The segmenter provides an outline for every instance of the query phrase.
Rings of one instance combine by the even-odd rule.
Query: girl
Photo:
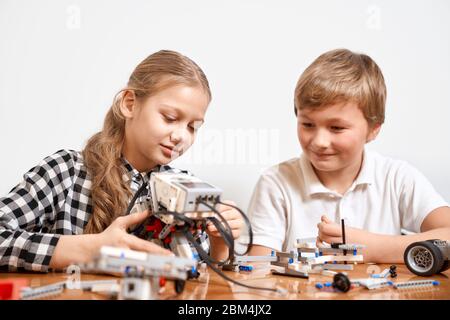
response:
[[[105,118],[103,129],[89,139],[83,151],[61,150],[48,157],[24,175],[24,179],[5,197],[0,198],[0,269],[12,271],[21,270],[46,271],[50,268],[56,269],[63,268],[73,263],[82,263],[91,260],[103,245],[122,247],[159,254],[172,254],[166,249],[128,233],[127,228],[145,221],[148,211],[139,212],[124,216],[129,200],[142,184],[148,182],[151,172],[168,170],[165,165],[185,152],[193,143],[197,129],[203,123],[206,110],[212,98],[207,78],[201,69],[190,59],[176,52],[164,50],[152,54],[139,64],[131,75],[127,86],[117,94],[112,105]],[[216,260],[227,256],[227,249],[217,230],[211,224],[208,228],[212,255]],[[219,210],[228,222],[236,239],[243,221],[238,211],[219,205]]]

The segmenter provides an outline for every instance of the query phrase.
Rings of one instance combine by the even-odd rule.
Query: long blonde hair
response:
[[[181,84],[192,86],[202,86],[210,101],[211,93],[208,81],[203,71],[195,62],[177,52],[166,50],[161,50],[149,56],[138,65],[130,76],[127,86],[114,97],[113,103],[106,115],[102,130],[91,137],[82,152],[85,163],[92,182],[91,188],[92,210],[92,215],[84,229],[84,233],[99,233],[108,227],[115,218],[124,214],[132,193],[128,182],[122,178],[126,172],[121,157],[122,148],[125,135],[125,120],[119,108],[122,102],[122,93],[126,90],[133,91],[138,102],[142,102],[147,98],[171,86]]]

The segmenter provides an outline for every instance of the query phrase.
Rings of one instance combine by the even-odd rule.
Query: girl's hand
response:
[[[98,234],[101,244],[106,245],[125,248],[135,250],[148,252],[149,253],[167,255],[174,255],[171,251],[165,249],[158,245],[146,240],[141,239],[128,233],[127,230],[130,226],[138,224],[144,221],[148,215],[148,210],[142,212],[130,214],[126,216],[119,217],[106,229],[102,233]]]

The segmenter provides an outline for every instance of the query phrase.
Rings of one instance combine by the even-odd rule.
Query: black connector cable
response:
[[[142,185],[136,192],[130,201],[126,210],[125,215],[129,215],[134,206],[137,199],[147,187],[149,183],[145,182]],[[140,224],[132,230],[129,230],[129,232],[136,236],[140,234],[142,231],[144,227],[144,224]]]
[[[232,236],[231,230],[227,230],[224,226],[217,218],[213,217],[208,217],[207,220],[212,222],[222,237],[225,243],[228,248],[234,248],[234,240]],[[216,264],[220,265],[220,266],[225,264],[229,261],[232,256],[231,250],[229,250],[228,257],[222,261],[216,261],[212,259]]]
[[[131,214],[130,213],[137,199],[147,187],[148,185],[148,183],[146,182],[144,182],[141,187],[137,190],[132,199],[131,199],[126,211],[125,215]]]
[[[234,252],[237,255],[241,256],[245,255],[250,252],[251,249],[253,245],[253,232],[251,227],[251,223],[249,219],[245,213],[239,208],[237,206],[222,202],[220,199],[216,200],[215,204],[220,204],[231,207],[235,209],[240,213],[244,220],[247,226],[248,230],[249,239],[249,243],[247,244],[247,248],[245,252],[241,254]]]
[[[250,221],[243,211],[239,208],[233,205],[219,201],[221,199],[216,199],[215,204],[219,203],[236,209],[242,216],[247,225],[250,239],[247,249],[243,254],[236,253],[234,249],[234,240],[231,229],[227,221],[223,217],[221,213],[214,207],[202,200],[197,201],[206,206],[218,215],[224,223],[226,230],[222,233],[223,227],[217,219],[209,218],[217,221],[216,227],[219,231],[224,239],[225,242],[230,241],[229,252],[229,257],[224,261],[234,261],[233,254],[244,255],[248,253],[252,247],[253,235]],[[282,292],[275,288],[261,287],[244,284],[233,279],[224,274],[223,271],[216,267],[214,264],[223,265],[224,262],[217,263],[217,261],[204,251],[202,247],[196,243],[193,243],[194,240],[188,229],[183,229],[183,232],[186,238],[193,244],[199,255],[211,269],[224,279],[233,283],[250,289],[270,291],[273,292]]]
[[[233,259],[234,251],[234,239],[232,234],[232,230],[228,222],[218,210],[214,207],[210,205],[206,202],[202,200],[198,200],[198,203],[204,205],[210,209],[219,217],[221,221],[220,222],[216,219],[213,219],[209,218],[208,220],[212,222],[221,234],[223,238],[229,249],[229,254],[228,258],[224,261],[229,261]],[[219,223],[222,222],[226,229],[222,234],[221,230],[224,227],[222,227],[223,226]],[[221,263],[219,264],[223,264],[225,263]]]
[[[212,270],[224,279],[237,285],[251,289],[259,290],[263,290],[273,292],[283,292],[280,290],[275,288],[261,287],[249,285],[239,282],[231,278],[225,274],[219,268],[215,267],[211,260],[215,260],[211,256],[206,253],[200,245],[196,243],[188,228],[183,228],[183,233],[188,240],[190,242],[193,244],[199,255]]]

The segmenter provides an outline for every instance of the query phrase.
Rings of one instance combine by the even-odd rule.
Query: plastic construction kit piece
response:
[[[275,250],[274,252],[273,250],[271,255],[255,256],[249,256],[247,255],[243,256],[235,255],[233,259],[229,263],[225,264],[222,266],[223,270],[236,271],[234,272],[240,271],[250,271],[254,268],[251,266],[246,265],[246,263],[251,262],[274,262],[278,261],[278,257],[275,254]],[[250,270],[246,267],[251,267]]]
[[[119,300],[153,300],[157,299],[159,294],[159,290],[161,286],[161,283],[159,279],[155,277],[151,278],[143,278],[136,276],[131,276],[123,279],[121,285],[119,296]]]
[[[384,278],[363,278],[361,279],[352,279],[351,282],[352,284],[361,286],[365,287],[370,290],[384,287],[393,285],[393,282]]]
[[[32,300],[50,297],[51,296],[56,296],[62,293],[65,287],[66,282],[62,282],[58,282],[53,284],[42,286],[35,288],[26,287],[21,289],[21,299],[24,300]]]
[[[176,279],[187,280],[187,272],[197,265],[196,259],[190,259],[173,256],[159,255],[119,248],[103,246],[100,251],[100,255],[93,261],[89,263],[80,265],[83,272],[91,272],[108,273],[122,275],[127,275],[130,270],[142,271],[145,276],[163,276],[172,279]]]
[[[117,285],[119,284],[119,280],[91,280],[87,281],[80,281],[80,289],[84,290],[85,291],[102,291],[99,289],[104,288],[112,288]]]
[[[22,278],[10,278],[8,279],[4,279],[0,280],[0,300],[16,300],[20,299],[20,292],[22,288],[27,287],[28,287],[29,283],[28,279]]]
[[[321,266],[325,269],[344,270],[353,270],[352,266],[347,264],[348,262],[355,263],[363,261],[363,256],[357,252],[366,246],[359,244],[346,244],[344,219],[341,219],[341,223],[343,243],[332,243],[330,247],[324,247],[318,248],[309,243],[305,243],[303,239],[297,239],[297,243],[296,245],[298,256],[298,261],[309,267],[311,269]],[[314,257],[308,256],[304,256],[305,253],[314,253]],[[337,267],[330,267],[335,266]]]
[[[158,255],[126,249],[105,246],[100,249],[100,255],[90,263],[79,265],[84,272],[106,273],[124,276],[128,278],[122,286],[121,295],[125,299],[130,299],[135,296],[141,299],[154,299],[157,291],[155,285],[152,281],[160,282],[161,277],[175,280],[175,288],[177,293],[181,293],[184,288],[185,282],[191,272],[196,271],[197,260],[193,258],[189,259],[175,256]],[[129,279],[137,276],[146,280],[137,280]],[[144,293],[142,292],[147,289],[151,291]],[[124,285],[129,287],[123,288]]]
[[[322,264],[324,265],[316,265],[313,267],[314,269],[318,267],[319,266],[324,270],[353,270],[353,264]]]
[[[277,261],[277,257],[274,252],[274,255],[254,256],[235,256],[234,261],[238,264],[248,262],[268,262]]]
[[[330,292],[334,292],[339,291],[336,288],[335,289],[332,282],[327,282],[321,283],[323,282],[318,282],[316,283],[315,284],[315,288],[316,288],[322,291]]]
[[[434,239],[433,240],[429,240],[411,243],[406,249],[404,253],[404,261],[408,269],[413,273],[420,276],[430,276],[445,271],[450,267],[449,263],[450,255],[450,241]]]
[[[316,258],[308,258],[303,261],[310,263],[311,264],[319,264],[339,262],[362,262],[363,260],[363,256],[361,255],[357,255],[353,256],[353,255],[349,256],[345,255],[327,255],[323,256],[320,256]]]
[[[323,272],[324,275],[333,275],[336,273],[330,272],[326,272],[323,270],[353,270],[353,264],[346,264],[349,262],[355,263],[363,261],[363,256],[357,253],[360,249],[366,246],[358,244],[346,244],[344,235],[344,243],[333,244],[333,247],[327,247],[319,248],[312,244],[307,242],[303,239],[297,239],[296,247],[297,251],[283,252],[276,252],[274,257],[278,258],[270,263],[273,265],[285,268],[284,272],[278,271],[271,273],[276,274],[299,276],[307,278],[309,273],[319,273]],[[303,256],[308,253],[314,253],[314,256]],[[344,234],[345,228],[342,220],[342,228]]]
[[[269,262],[273,265],[287,268],[290,264],[297,263],[298,261],[298,253],[294,250],[293,250],[289,252],[275,252],[275,256],[276,260]]]
[[[253,270],[253,266],[247,265],[241,265],[240,267],[239,265],[239,270],[242,271],[251,271]]]
[[[379,274],[372,274],[371,277],[374,278],[386,278],[390,273],[390,269],[387,268],[385,269]]]
[[[357,253],[361,245],[345,245],[344,248],[315,248],[307,247],[307,248],[297,245],[298,257],[298,261],[311,265],[322,265],[330,263],[347,262],[363,262],[363,256]],[[304,253],[313,253],[316,255],[313,257],[309,257],[303,256]],[[343,253],[347,251],[347,254]],[[352,248],[351,250],[348,248]]]
[[[321,275],[334,277],[337,273],[337,272],[330,270],[322,270],[320,273]]]
[[[401,282],[396,283],[393,285],[395,289],[408,289],[428,287],[438,286],[441,282],[434,280],[417,280],[413,281]]]
[[[318,289],[329,288],[333,288],[334,290],[335,291],[344,292],[344,293],[349,291],[351,287],[351,283],[348,277],[345,275],[341,273],[336,273],[333,278],[333,282],[327,282],[323,283],[323,284],[319,282],[314,285]]]
[[[393,278],[397,277],[396,268],[398,267],[395,265],[391,265],[389,269],[389,271],[391,278]]]
[[[306,279],[310,277],[309,276],[308,273],[303,272],[294,270],[287,268],[286,267],[284,271],[281,271],[273,269],[272,268],[271,272],[273,275],[290,276],[304,278]]]
[[[163,172],[153,172],[150,178],[150,190],[152,193],[152,208],[159,208],[160,205],[167,209],[167,210],[184,214],[188,213],[187,216],[194,219],[199,219],[210,216],[213,214],[210,208],[197,202],[197,198],[201,197],[213,207],[215,204],[214,200],[222,195],[222,190],[208,183],[203,182],[202,180],[194,176],[183,173]],[[162,218],[164,222],[169,224],[173,222],[173,216],[169,215]]]
[[[341,273],[337,273],[333,278],[333,284],[332,284],[334,288],[342,292],[347,292],[349,291],[351,287],[351,283],[348,277],[345,275]]]
[[[91,291],[95,292],[104,291],[117,291],[117,287],[119,284],[118,280],[92,280],[88,281],[81,281],[72,288],[67,285],[67,281],[62,281],[47,285],[36,287],[22,287],[20,291],[20,298],[23,300],[34,300],[39,299],[46,298],[59,295],[66,289],[81,289],[85,291]]]
[[[315,286],[317,289],[322,289],[323,287],[322,283],[316,283]]]

